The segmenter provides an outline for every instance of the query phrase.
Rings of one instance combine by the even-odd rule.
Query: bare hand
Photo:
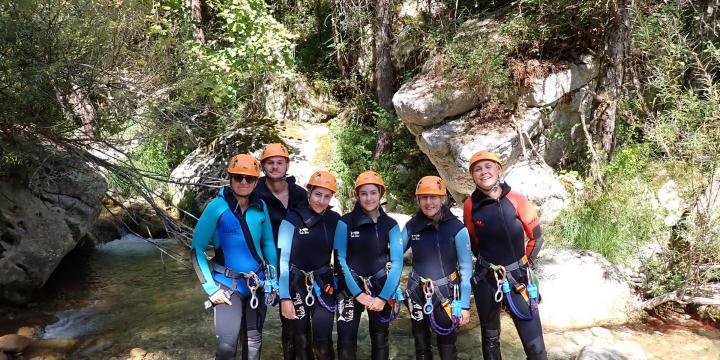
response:
[[[470,319],[470,311],[468,310],[462,310],[462,316],[460,320],[460,325],[465,325],[469,323]]]
[[[378,297],[374,297],[370,305],[368,307],[369,310],[379,312],[383,310],[385,306],[386,302],[386,301]]]
[[[282,316],[288,319],[292,320],[297,319],[294,306],[293,301],[288,299],[285,299],[281,300],[281,310]]]
[[[209,300],[214,304],[221,304],[226,303],[224,304],[232,305],[232,303],[224,290],[221,289],[210,295]]]
[[[356,298],[359,303],[363,305],[367,308],[369,308],[373,300],[373,297],[365,293],[360,293]]]

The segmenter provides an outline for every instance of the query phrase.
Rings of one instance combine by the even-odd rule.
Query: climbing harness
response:
[[[373,284],[373,279],[378,283],[382,281],[382,279],[386,279],[390,268],[390,263],[388,262],[385,267],[381,269],[374,274],[369,276],[362,276],[356,273],[354,270],[350,269],[351,275],[362,285],[364,293],[371,296],[375,296],[377,295],[374,291],[375,287]],[[381,323],[389,323],[398,318],[401,307],[401,304],[404,298],[401,290],[398,286],[392,296],[388,299],[387,303],[391,308],[390,314],[386,317],[380,313],[378,318]]]
[[[211,261],[210,264],[214,272],[220,273],[232,280],[232,285],[230,288],[231,291],[237,291],[237,285],[240,279],[244,279],[251,294],[250,304],[252,309],[256,309],[259,304],[259,300],[257,296],[257,289],[264,286],[266,282],[260,279],[256,271],[261,271],[262,266],[255,271],[245,272],[236,272],[229,268]]]
[[[423,319],[423,314],[428,315],[432,329],[436,334],[443,335],[447,335],[451,333],[459,327],[462,316],[462,306],[460,300],[460,290],[459,285],[453,282],[457,279],[457,273],[455,272],[443,278],[437,280],[421,277],[413,269],[408,277],[416,286],[409,285],[407,291],[408,308],[410,309],[410,315],[413,320],[418,321]],[[438,299],[440,306],[446,310],[451,323],[449,327],[445,328],[440,325],[435,318],[435,308],[433,299]],[[413,311],[414,307],[412,298],[412,293],[425,300],[422,306],[422,313],[416,316]],[[452,285],[452,299],[446,298],[441,291],[441,287]],[[420,287],[420,294],[416,291]]]
[[[423,313],[427,315],[431,314],[433,312],[434,308],[432,301],[432,298],[434,294],[435,290],[433,283],[431,279],[427,279],[421,278],[422,283],[421,287],[425,298],[425,303],[423,306]]]
[[[331,284],[330,281],[335,282],[336,280],[333,274],[332,266],[326,265],[311,271],[306,271],[299,268],[292,264],[290,264],[290,273],[293,275],[294,279],[299,279],[300,276],[303,280],[302,285],[307,293],[303,300],[306,306],[311,307],[315,305],[316,301],[318,302],[320,306],[331,312],[335,312],[337,308],[337,305],[330,305],[323,300],[322,293],[323,291],[329,295],[333,295],[335,290],[336,285]],[[329,275],[333,276],[332,279],[327,282],[323,281],[323,276]],[[297,290],[300,290],[296,287],[293,287]]]

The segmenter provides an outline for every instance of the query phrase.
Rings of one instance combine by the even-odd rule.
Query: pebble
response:
[[[21,352],[33,341],[31,339],[25,336],[14,334],[8,334],[0,337],[0,351],[10,352],[14,353]]]

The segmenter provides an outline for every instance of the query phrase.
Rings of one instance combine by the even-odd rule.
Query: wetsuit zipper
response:
[[[497,200],[498,206],[498,208],[500,212],[501,220],[502,221],[504,230],[505,230],[507,243],[509,244],[511,252],[513,256],[513,258],[512,262],[518,261],[519,259],[516,254],[514,248],[512,241],[510,237],[510,233],[507,227],[507,223],[505,218],[500,199]],[[510,264],[505,264],[508,265]]]
[[[438,258],[440,263],[440,268],[442,276],[443,274],[443,278],[446,276],[444,271],[444,267],[442,259],[442,255],[440,251],[440,246],[439,231],[436,230],[436,245]]]

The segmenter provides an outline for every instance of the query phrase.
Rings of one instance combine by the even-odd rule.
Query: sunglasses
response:
[[[235,180],[236,182],[241,183],[244,179],[248,184],[256,182],[258,178],[254,176],[235,174],[231,175],[231,179]]]

